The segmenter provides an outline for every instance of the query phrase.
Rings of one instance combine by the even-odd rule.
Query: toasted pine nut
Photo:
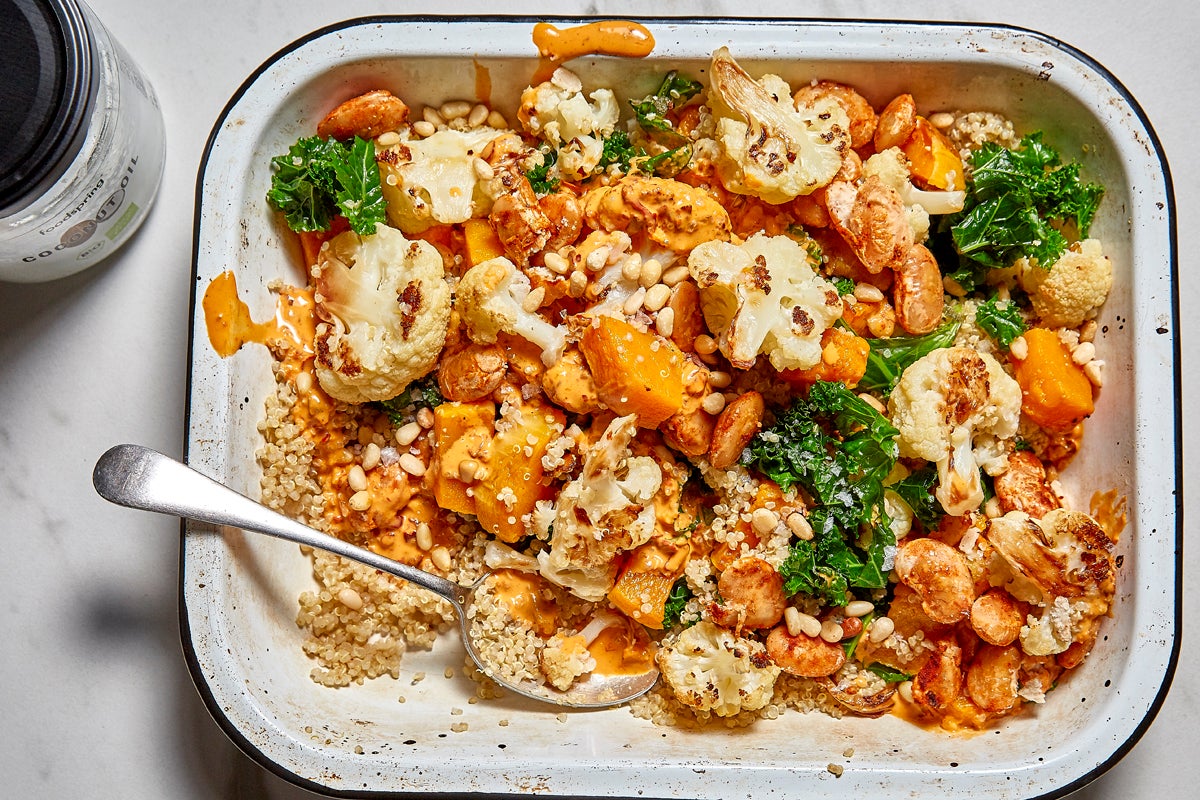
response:
[[[890,636],[895,630],[895,623],[890,617],[884,616],[873,620],[868,630],[868,637],[871,642],[876,643],[882,642]]]
[[[472,108],[468,118],[468,124],[474,128],[482,126],[487,119],[490,112],[486,105],[481,104],[477,104]]]
[[[416,526],[415,533],[415,540],[418,547],[423,551],[429,551],[433,546],[433,537],[431,528],[427,522],[421,522]]]
[[[423,121],[436,127],[445,124],[445,120],[441,115],[438,110],[428,106],[426,106],[422,112]]]
[[[775,529],[779,522],[779,515],[774,511],[767,508],[756,508],[751,515],[751,525],[753,530],[760,535],[768,534]]]
[[[382,454],[379,444],[373,441],[364,447],[362,459],[362,469],[368,471],[379,465],[382,458]]]
[[[713,337],[706,334],[702,334],[696,337],[694,344],[695,351],[702,355],[710,355],[716,352],[717,348],[717,342]]]
[[[671,290],[664,284],[659,283],[650,287],[646,292],[643,304],[647,311],[656,312],[663,308],[670,298]]]
[[[535,288],[526,295],[522,302],[522,306],[523,310],[529,313],[535,312],[542,304],[545,298],[546,290],[544,286],[540,286]]]
[[[472,459],[464,459],[459,465],[458,470],[460,479],[465,483],[470,483],[474,481],[480,465],[478,462]]]
[[[345,587],[338,592],[338,599],[343,605],[352,610],[360,610],[363,606],[363,602],[362,598],[357,591],[349,587]]]
[[[434,415],[431,409],[427,407],[423,407],[418,410],[416,414],[416,420],[420,427],[426,429],[430,429],[433,427],[435,420]]]
[[[876,303],[881,302],[885,299],[881,290],[877,287],[868,283],[858,283],[855,287],[853,294],[855,298],[862,302],[869,303]]]
[[[500,129],[504,129],[508,127],[506,119],[501,113],[495,110],[492,110],[487,117],[487,122],[489,127]]]
[[[712,371],[709,375],[709,383],[714,388],[722,389],[726,388],[731,384],[732,378],[729,372],[719,371]]]
[[[584,293],[587,287],[588,281],[587,276],[582,272],[578,270],[574,270],[570,275],[568,287],[568,292],[571,297],[576,298],[581,297]]]
[[[800,539],[805,540],[811,540],[814,535],[811,525],[803,514],[799,512],[794,512],[786,517],[786,522],[788,529]]]
[[[348,484],[351,490],[358,492],[367,489],[368,485],[366,476],[362,466],[355,464],[350,469],[347,478]]]
[[[1010,346],[1010,353],[1012,357],[1018,360],[1024,360],[1028,355],[1028,344],[1022,335],[1013,340]]]
[[[430,557],[435,567],[443,571],[449,570],[453,564],[449,551],[445,547],[439,546],[433,549],[430,553]]]
[[[567,274],[570,270],[570,265],[566,258],[556,252],[547,252],[543,258],[543,262],[547,268],[559,275]]]
[[[400,140],[399,133],[395,131],[385,131],[376,138],[376,143],[381,147],[387,148],[399,143]]]
[[[829,643],[839,643],[843,638],[843,630],[840,624],[830,619],[821,623],[820,638]]]
[[[359,511],[365,511],[371,506],[371,495],[365,490],[354,493],[348,500],[348,504],[352,510]]]
[[[414,132],[423,138],[427,138],[433,135],[436,131],[436,125],[428,120],[423,119],[413,122],[412,127]]]
[[[312,373],[305,371],[297,373],[295,380],[295,387],[298,394],[306,394],[312,390],[313,386],[313,378]]]
[[[798,623],[800,630],[803,634],[812,638],[816,638],[820,635],[822,628],[822,623],[817,618],[805,613],[796,611],[795,617]]]
[[[712,415],[717,415],[723,410],[726,404],[725,398],[721,393],[713,392],[704,397],[701,404],[703,410]]]
[[[675,313],[674,309],[670,307],[660,309],[656,317],[656,326],[658,333],[665,337],[671,337],[674,327]]]
[[[492,179],[495,175],[494,169],[486,160],[476,157],[472,163],[473,169],[477,177],[481,180],[487,181]]]
[[[1081,342],[1093,342],[1098,328],[1098,323],[1093,318],[1084,322],[1079,331],[1079,337]]]
[[[416,456],[410,453],[405,453],[400,456],[398,463],[400,467],[406,472],[415,477],[420,477],[424,475],[426,471],[426,465]]]
[[[690,277],[690,272],[688,267],[684,265],[678,265],[667,270],[662,273],[662,282],[669,286],[673,287]]]
[[[411,444],[420,435],[422,428],[417,422],[411,422],[404,425],[396,431],[395,437],[398,445],[405,447]]]
[[[658,283],[662,277],[663,271],[660,262],[656,259],[650,258],[643,263],[639,277],[639,283],[644,287],[648,289]]]
[[[861,617],[866,615],[874,610],[874,604],[865,600],[855,600],[848,603],[845,607],[845,612],[848,617]]]
[[[881,414],[886,414],[886,407],[879,399],[868,393],[864,392],[857,396]]]
[[[1071,357],[1073,362],[1077,365],[1082,366],[1095,359],[1096,349],[1094,344],[1090,342],[1081,342],[1072,350]]]
[[[643,266],[640,254],[634,253],[626,259],[622,267],[621,273],[623,278],[628,281],[638,281]]]
[[[908,680],[899,684],[897,688],[899,695],[907,702],[912,703],[913,701],[912,681]]]
[[[628,315],[633,315],[641,308],[646,295],[646,290],[639,287],[625,302],[623,306],[624,313]]]
[[[610,247],[603,245],[591,251],[587,256],[585,260],[585,265],[588,271],[596,272],[602,269],[606,264],[611,251]]]
[[[941,129],[945,129],[954,124],[955,118],[953,114],[948,112],[935,112],[928,117],[928,121],[935,127]]]
[[[439,109],[439,113],[447,120],[459,119],[467,116],[471,111],[471,103],[464,101],[450,101],[443,104]]]

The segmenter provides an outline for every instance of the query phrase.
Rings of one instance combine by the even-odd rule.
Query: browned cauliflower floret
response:
[[[566,330],[544,320],[534,312],[526,311],[522,303],[531,290],[530,279],[505,257],[498,257],[478,264],[463,275],[456,289],[457,307],[461,314],[471,339],[482,344],[494,343],[501,332],[519,336],[541,347],[543,361],[547,366],[555,364],[561,356],[566,344]]]
[[[771,700],[780,668],[773,664],[762,643],[737,636],[706,619],[664,642],[656,658],[663,677],[679,701],[697,710],[724,716],[760,709]]]
[[[318,261],[311,269],[318,320],[316,331],[316,374],[321,387],[333,397],[351,404],[395,398],[410,382],[426,375],[435,364],[445,342],[450,313],[450,290],[444,279],[443,261],[435,246],[423,241],[410,241],[394,228],[380,225],[375,234],[364,236],[348,230],[323,245]]]
[[[807,195],[830,182],[841,168],[843,156],[850,148],[849,119],[841,105],[831,97],[818,99],[800,109],[793,105],[791,88],[779,76],[765,75],[756,82],[735,61],[724,46],[714,53],[710,73],[711,89],[708,102],[716,119],[715,138],[722,147],[716,164],[723,184],[732,191],[757,196],[771,203],[784,203],[800,195]]]
[[[1113,270],[1109,258],[1103,254],[1101,243],[1093,238],[1075,244],[1046,270],[1023,261],[1018,265],[1021,285],[1029,295],[1034,310],[1044,327],[1059,328],[1074,328],[1093,316],[1106,300],[1113,283]]]
[[[990,474],[1000,474],[1007,466],[1007,441],[1015,435],[1019,421],[1022,396],[1019,384],[1007,374],[993,357],[965,347],[937,349],[906,368],[889,401],[889,418],[899,431],[898,444],[900,456],[921,458],[937,464],[939,483],[935,495],[949,515],[960,516],[979,507],[985,498],[978,470],[982,468]]]

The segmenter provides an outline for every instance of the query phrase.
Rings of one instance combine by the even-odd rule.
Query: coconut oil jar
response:
[[[0,0],[0,109],[0,281],[37,282],[67,276],[99,262],[123,246],[146,217],[161,181],[164,159],[164,130],[160,108],[148,80],[87,6],[77,0]]]

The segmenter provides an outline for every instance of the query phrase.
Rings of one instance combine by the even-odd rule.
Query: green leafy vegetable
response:
[[[692,148],[690,144],[684,144],[677,147],[649,157],[637,164],[638,169],[643,172],[663,177],[672,177],[683,171],[691,161],[692,155]]]
[[[318,137],[301,138],[290,147],[287,154],[273,158],[271,162],[275,169],[267,199],[272,206],[283,213],[289,227],[295,231],[323,231],[329,229],[333,216],[340,211],[348,220],[352,229],[362,235],[374,234],[377,224],[382,224],[386,218],[386,204],[383,197],[378,166],[375,160],[373,143],[356,137],[351,145],[347,146],[333,139],[323,140]]]
[[[858,633],[848,640],[842,643],[843,649],[845,653],[847,661],[852,660],[858,644],[874,618],[874,611],[861,618],[862,626]]]
[[[978,305],[975,318],[978,325],[1006,350],[1010,347],[1014,340],[1025,333],[1027,327],[1017,305],[1010,300],[1000,302],[995,296]]]
[[[896,671],[885,665],[877,662],[867,665],[866,669],[889,683],[897,683],[911,680],[914,676]]]
[[[981,269],[1007,267],[1020,257],[1035,259],[1043,267],[1049,267],[1067,248],[1067,240],[1056,226],[1073,221],[1082,236],[1086,236],[1104,191],[1100,185],[1081,181],[1078,163],[1062,164],[1059,154],[1043,141],[1041,131],[1024,136],[1012,150],[987,142],[971,155],[972,175],[968,185],[967,201],[963,211],[951,218],[950,230],[956,250],[966,263],[950,275],[970,292],[978,285]]]
[[[673,70],[666,74],[661,85],[655,94],[646,97],[639,101],[629,100],[639,125],[649,133],[669,133],[678,136],[667,116],[675,109],[683,106],[703,89],[703,85],[680,75]]]
[[[678,624],[688,601],[693,596],[685,579],[681,578],[674,583],[665,603],[663,622],[664,630]]]
[[[544,195],[554,192],[560,183],[559,178],[551,176],[550,172],[557,162],[558,155],[556,150],[552,149],[542,149],[543,159],[542,164],[526,172],[525,176],[529,181],[535,193],[539,195]]]
[[[437,381],[436,374],[432,373],[411,383],[398,395],[390,400],[382,401],[380,405],[393,424],[397,426],[404,424],[409,419],[414,408],[423,407],[435,408],[445,401],[440,392]]]
[[[934,350],[952,346],[960,325],[959,321],[950,321],[928,334],[920,336],[905,336],[880,339],[868,339],[870,346],[865,372],[857,387],[861,391],[877,392],[886,396],[890,394],[906,368]]]
[[[939,481],[935,465],[929,464],[888,487],[904,500],[927,531],[933,531],[939,526],[944,515],[944,510],[932,492]]]
[[[832,281],[839,295],[844,296],[853,294],[855,289],[855,283],[853,279],[842,277],[834,277]]]
[[[603,140],[602,154],[599,161],[599,167],[603,170],[613,165],[617,165],[623,172],[627,173],[631,171],[634,158],[645,156],[644,150],[632,144],[627,133],[620,130],[616,130]]]
[[[891,471],[897,457],[896,430],[880,413],[840,383],[819,381],[813,385],[807,398],[797,398],[770,428],[759,433],[749,444],[749,463],[787,490],[798,483],[815,499],[807,515],[814,532],[813,540],[797,540],[780,570],[788,594],[802,591],[819,597],[833,605],[844,605],[848,587],[883,588],[887,583],[884,569],[885,551],[896,543],[883,504],[883,481]]]

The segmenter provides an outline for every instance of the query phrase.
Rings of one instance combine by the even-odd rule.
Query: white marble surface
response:
[[[96,457],[116,441],[140,442],[178,456],[182,442],[194,182],[201,151],[213,121],[241,80],[276,50],[312,29],[347,18],[376,13],[596,13],[611,17],[639,13],[792,15],[993,21],[1033,28],[1077,46],[1117,75],[1147,111],[1171,161],[1178,205],[1183,340],[1196,334],[1200,240],[1190,222],[1200,217],[1200,171],[1189,149],[1200,122],[1196,110],[1200,52],[1193,40],[1200,18],[1196,3],[1116,0],[1089,3],[908,1],[904,4],[679,2],[444,2],[434,5],[379,0],[195,1],[92,0],[95,10],[148,74],[160,95],[167,126],[168,162],[159,200],[143,230],[121,255],[87,273],[43,286],[0,285],[0,529],[2,536],[0,625],[6,645],[0,653],[0,796],[17,798],[295,798],[311,796],[259,768],[227,742],[200,702],[183,663],[177,619],[178,525],[174,520],[117,509],[95,497],[89,476]],[[1200,783],[1200,684],[1190,670],[1200,659],[1195,638],[1184,640],[1179,673],[1158,719],[1128,756],[1077,798],[1189,797]],[[1194,364],[1185,356],[1185,398],[1195,397]],[[1192,550],[1184,573],[1199,574],[1200,560]],[[1198,611],[1194,591],[1187,596],[1186,609]]]

